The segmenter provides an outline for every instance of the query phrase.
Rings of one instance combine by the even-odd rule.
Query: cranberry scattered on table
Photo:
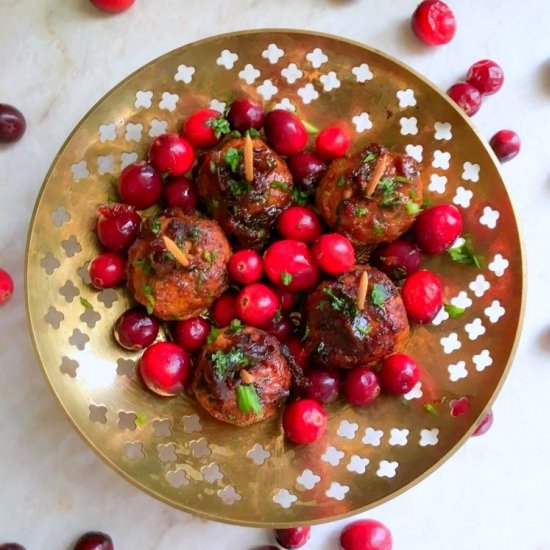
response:
[[[481,106],[482,96],[479,90],[471,84],[467,82],[457,82],[450,87],[447,92],[450,98],[454,100],[457,104],[468,116],[472,116],[478,111]]]
[[[275,536],[278,543],[284,548],[289,550],[301,548],[307,543],[311,535],[311,528],[307,526],[303,527],[280,529],[275,530]]]
[[[517,156],[521,148],[521,142],[517,133],[511,130],[500,130],[490,139],[490,144],[498,159],[502,162],[506,162]]]
[[[341,550],[392,550],[392,538],[390,530],[382,523],[376,520],[368,519],[362,519],[353,522],[346,526],[342,531],[339,539]]]
[[[75,544],[72,550],[114,550],[113,542],[110,536],[101,532],[88,532],[81,536]]]
[[[443,45],[449,43],[455,35],[457,23],[454,14],[449,6],[440,0],[423,0],[417,7],[412,17],[411,23],[413,31],[419,39],[428,45],[433,46]]]
[[[14,283],[12,278],[8,272],[0,268],[0,305],[6,303],[11,297],[13,293],[14,289]]]
[[[491,427],[492,427],[494,418],[492,408],[483,418],[472,435],[475,436],[479,436],[483,435],[488,432]]]
[[[0,550],[27,550],[22,545],[15,543],[3,543],[5,544],[0,544]]]
[[[112,13],[119,13],[127,10],[134,4],[135,0],[90,0],[91,3],[98,8],[104,11]]]
[[[22,113],[14,107],[10,105],[0,103],[0,143],[11,143],[20,140],[24,134],[26,129],[26,121]]]
[[[466,76],[466,81],[479,90],[482,95],[492,95],[500,90],[504,82],[504,73],[501,67],[496,62],[486,59],[474,63],[469,69]]]

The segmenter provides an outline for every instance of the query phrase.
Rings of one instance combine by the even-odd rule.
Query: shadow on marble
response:
[[[536,78],[541,90],[545,95],[550,97],[550,58],[547,61],[541,64],[537,71]]]
[[[540,332],[537,338],[537,344],[539,348],[546,353],[550,353],[550,326],[547,326]],[[549,182],[550,184],[550,179]]]

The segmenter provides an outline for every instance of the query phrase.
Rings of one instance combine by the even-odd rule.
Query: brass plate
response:
[[[285,526],[323,522],[356,513],[395,496],[433,471],[467,439],[481,415],[488,409],[504,379],[513,355],[522,319],[524,274],[522,246],[513,209],[492,153],[464,115],[434,86],[402,64],[362,45],[329,36],[296,31],[275,30],[238,33],[210,38],[175,50],[140,69],[108,93],[81,121],[56,156],[38,197],[29,235],[26,270],[28,315],[37,353],[48,382],[76,429],[106,462],[139,488],[180,509],[215,520],[254,526]],[[126,163],[143,156],[152,135],[178,130],[183,119],[193,110],[244,95],[263,103],[268,110],[279,104],[294,106],[301,117],[320,126],[345,120],[354,134],[354,148],[376,140],[421,159],[427,196],[435,202],[453,202],[461,207],[467,231],[487,264],[481,269],[455,264],[445,255],[428,259],[425,265],[442,276],[446,300],[467,309],[457,321],[440,315],[436,324],[415,327],[408,350],[424,369],[421,385],[405,400],[384,396],[369,408],[354,408],[340,402],[329,407],[329,425],[326,435],[313,446],[299,447],[284,441],[278,418],[244,430],[230,427],[211,419],[189,398],[162,399],[144,391],[133,367],[138,355],[121,350],[110,335],[114,321],[131,302],[125,290],[96,292],[86,282],[85,264],[100,250],[94,234],[95,207],[109,195],[110,181]],[[451,410],[468,401],[468,412],[453,417]],[[94,309],[84,308],[79,298],[87,299]]]

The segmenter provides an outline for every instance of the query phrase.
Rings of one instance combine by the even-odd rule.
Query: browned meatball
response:
[[[244,139],[238,138],[223,143],[218,149],[209,151],[205,156],[198,174],[197,181],[198,192],[211,216],[219,222],[227,235],[234,237],[240,246],[245,247],[260,248],[268,238],[272,227],[278,216],[291,202],[292,177],[284,161],[260,139],[252,139],[253,153],[254,177],[250,183],[245,179],[244,168]]]
[[[195,215],[188,215],[173,210],[169,215],[146,219],[140,236],[130,248],[127,270],[127,278],[128,286],[137,301],[144,305],[158,317],[165,320],[185,319],[199,314],[210,305],[228,286],[227,263],[231,254],[231,249],[227,240],[217,222]]]
[[[281,345],[275,337],[257,328],[246,327],[238,330],[228,328],[220,332],[215,341],[206,345],[196,362],[192,391],[201,405],[213,416],[219,420],[240,426],[246,426],[263,420],[277,413],[288,397],[292,379],[292,372]]]
[[[316,190],[316,204],[321,214],[330,227],[345,235],[356,244],[375,244],[394,240],[411,227],[419,211],[422,200],[422,187],[416,162],[411,157],[391,152],[381,145],[371,144],[363,151],[349,158],[341,158],[334,161]]]
[[[354,269],[332,281],[325,281],[309,296],[307,304],[309,335],[313,348],[312,361],[321,366],[343,368],[373,365],[389,354],[400,351],[405,347],[409,336],[409,326],[406,312],[399,291],[387,276],[378,270],[368,266],[361,266]],[[368,274],[368,286],[363,310],[358,309],[357,299],[361,277],[365,270]]]

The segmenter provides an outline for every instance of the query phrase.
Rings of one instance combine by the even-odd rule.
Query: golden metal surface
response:
[[[38,357],[49,384],[74,426],[100,456],[133,484],[171,505],[214,520],[254,526],[284,526],[327,521],[359,512],[398,494],[433,471],[465,441],[501,386],[517,344],[524,304],[524,271],[522,246],[514,213],[493,155],[467,119],[438,89],[408,68],[374,50],[330,36],[295,31],[275,30],[247,32],[215,37],[180,48],[148,64],[122,82],[94,106],[69,137],[51,166],[37,201],[28,239],[26,275],[29,321]],[[145,392],[133,368],[137,355],[120,349],[110,334],[116,317],[131,303],[125,290],[96,292],[86,282],[84,266],[100,250],[93,230],[96,204],[106,201],[111,183],[123,164],[143,155],[153,134],[178,130],[187,114],[216,100],[224,102],[243,95],[263,103],[268,110],[280,102],[293,104],[301,117],[319,126],[344,120],[354,133],[354,148],[376,140],[422,158],[426,194],[433,202],[458,202],[476,249],[487,259],[482,270],[451,262],[446,255],[427,259],[426,266],[440,274],[445,286],[445,300],[468,306],[463,317],[414,328],[408,351],[416,357],[423,369],[422,386],[406,403],[386,395],[369,408],[355,408],[339,402],[328,407],[329,425],[326,435],[313,446],[299,447],[284,441],[278,418],[241,430],[214,421],[188,397],[161,398]],[[469,412],[452,417],[450,404],[461,398],[469,399]],[[94,309],[86,308],[79,299],[86,299]]]

